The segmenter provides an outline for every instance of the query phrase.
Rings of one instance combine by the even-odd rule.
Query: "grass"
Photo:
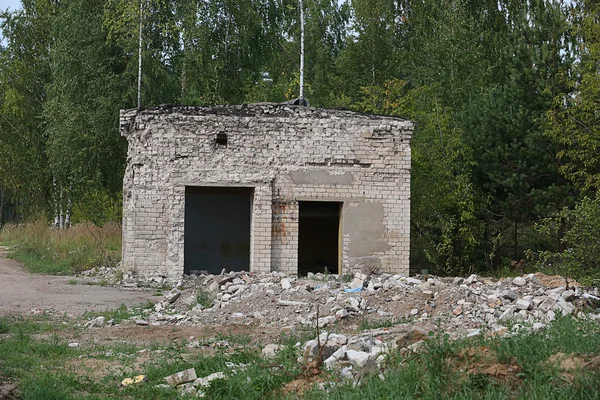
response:
[[[547,361],[553,355],[559,352],[567,354],[575,353],[600,355],[600,324],[596,322],[579,321],[568,318],[561,318],[550,326],[545,332],[496,339],[474,338],[454,342],[448,341],[446,335],[438,334],[428,343],[426,352],[389,358],[385,368],[383,381],[377,374],[368,375],[358,387],[348,383],[336,386],[328,392],[313,390],[306,395],[306,399],[372,399],[391,398],[414,399],[510,399],[518,398],[545,399],[600,399],[600,372],[597,368],[574,373],[573,382],[565,378],[565,373]],[[512,368],[513,372],[505,372]]]
[[[215,399],[386,399],[391,398],[414,399],[600,399],[600,372],[597,367],[568,374],[547,360],[558,352],[594,356],[600,355],[600,323],[566,318],[559,319],[542,332],[501,338],[476,337],[452,342],[441,330],[428,341],[426,352],[403,355],[394,352],[388,356],[381,369],[364,375],[358,385],[342,380],[337,372],[323,372],[318,377],[331,385],[327,391],[314,388],[312,383],[306,381],[306,390],[301,396],[295,391],[287,392],[282,390],[289,381],[305,379],[301,365],[297,362],[298,350],[293,347],[296,341],[304,342],[308,337],[281,337],[283,348],[274,359],[263,359],[259,348],[250,343],[250,337],[219,336],[213,339],[227,340],[231,345],[209,351],[192,351],[183,345],[172,342],[156,343],[146,348],[153,352],[145,363],[139,364],[135,362],[141,348],[131,343],[116,342],[102,345],[93,344],[74,349],[68,347],[67,342],[51,332],[52,322],[48,317],[27,318],[0,318],[0,371],[3,380],[17,382],[23,399],[104,399],[108,398],[165,399],[184,398],[175,389],[155,387],[168,375],[193,367],[200,378],[222,370],[227,379],[216,380],[205,390],[206,398]],[[82,360],[114,362],[134,370],[118,369],[101,375],[96,372],[74,374],[72,365]],[[148,379],[147,383],[120,388],[118,384],[123,378],[143,373]]]
[[[67,275],[97,267],[114,267],[120,261],[121,253],[121,228],[117,223],[111,223],[98,227],[89,223],[82,223],[65,230],[51,229],[45,220],[39,220],[33,223],[25,224],[8,224],[0,230],[0,242],[13,247],[10,253],[10,257],[24,264],[30,272],[58,275]]]
[[[216,298],[216,296],[208,291],[201,289],[199,289],[197,293],[196,298],[197,304],[198,304],[205,308],[211,308],[213,305]]]

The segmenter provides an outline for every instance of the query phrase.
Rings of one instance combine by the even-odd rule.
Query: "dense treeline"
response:
[[[597,1],[514,0],[305,0],[306,28],[306,92],[311,105],[410,117],[418,124],[413,140],[412,221],[412,268],[434,272],[466,272],[470,270],[496,270],[528,256],[548,265],[568,265],[571,270],[584,268],[588,277],[599,271],[600,247],[594,239],[600,236],[600,206],[594,197],[600,180],[600,7]],[[1,14],[4,41],[0,56],[0,224],[36,213],[54,216],[57,225],[69,225],[69,219],[101,222],[119,218],[121,184],[127,145],[118,133],[118,109],[136,107],[140,2],[136,0],[23,0],[21,9]],[[299,8],[298,0],[142,0],[143,42],[143,103],[146,107],[164,103],[207,104],[289,100],[298,96]]]

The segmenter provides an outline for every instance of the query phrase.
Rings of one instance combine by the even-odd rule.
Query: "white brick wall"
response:
[[[342,270],[372,263],[389,272],[409,274],[410,170],[410,142],[413,126],[408,120],[359,114],[346,111],[314,109],[281,105],[253,105],[245,107],[182,107],[170,109],[151,109],[138,113],[134,110],[121,111],[121,132],[129,141],[128,162],[124,182],[123,268],[145,276],[159,274],[175,277],[183,273],[184,250],[185,186],[238,186],[254,188],[251,241],[251,270],[296,273],[298,257],[298,201],[323,200],[343,202]],[[382,209],[381,221],[365,221],[364,229],[354,212],[360,212],[362,203],[373,203],[376,209]],[[228,148],[218,147],[215,140],[219,131],[228,135]],[[356,245],[359,237],[374,245],[366,249]]]

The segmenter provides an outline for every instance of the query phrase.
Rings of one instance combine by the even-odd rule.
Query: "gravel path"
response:
[[[87,311],[102,311],[119,307],[123,303],[129,306],[137,305],[143,303],[148,299],[152,299],[153,292],[149,291],[125,290],[121,288],[95,286],[78,284],[68,284],[72,277],[30,274],[16,261],[6,258],[6,248],[0,247],[0,316],[11,314],[37,314],[45,311],[60,314],[79,315]]]

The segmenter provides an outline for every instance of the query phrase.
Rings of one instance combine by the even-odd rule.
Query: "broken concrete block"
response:
[[[180,302],[184,305],[188,307],[190,307],[194,304],[195,304],[197,300],[196,299],[194,296],[190,296],[185,298]]]
[[[178,289],[173,289],[168,293],[164,295],[165,299],[171,304],[173,303],[180,297],[181,293]]]
[[[514,301],[518,299],[518,297],[517,293],[514,292],[509,290],[504,290],[502,293],[502,297],[511,301]]]
[[[420,295],[420,298],[425,300],[429,300],[434,298],[434,294],[433,291],[429,290],[423,290]]]
[[[289,280],[290,279],[285,278],[281,280],[281,283],[282,289],[287,290],[291,288],[292,286]]]
[[[464,281],[465,284],[469,285],[473,283],[477,282],[477,276],[476,274],[472,274],[466,279]]]
[[[191,368],[166,377],[164,379],[168,384],[172,386],[177,386],[186,383],[195,381],[197,378],[197,376],[194,368]]]
[[[336,346],[338,347],[347,344],[348,340],[348,339],[345,335],[339,334],[331,334],[327,336],[327,345]]]
[[[224,373],[222,372],[217,372],[209,375],[203,378],[198,378],[193,381],[193,386],[196,387],[209,387],[211,382],[217,379],[225,379],[226,377]]]
[[[196,388],[194,387],[192,382],[187,382],[189,383],[182,384],[177,387],[178,393],[182,396],[191,395],[195,395],[196,393]]]
[[[566,300],[567,301],[572,301],[575,297],[575,291],[571,290],[567,290],[562,293],[562,298]]]
[[[335,316],[326,316],[328,317],[319,318],[318,322],[318,326],[322,328],[330,324],[331,323],[335,322],[336,318]]]
[[[512,282],[515,286],[520,286],[518,287],[525,286],[527,282],[526,281],[523,277],[515,277]]]
[[[354,278],[352,282],[350,284],[350,288],[353,289],[362,288],[364,284],[364,281],[359,279]]]
[[[349,316],[349,314],[347,310],[346,309],[342,309],[337,311],[336,310],[335,317],[338,319],[343,319]]]
[[[269,344],[262,349],[262,354],[266,357],[271,358],[269,357],[273,357],[281,350],[282,346],[277,344]]]
[[[516,303],[516,307],[520,310],[529,310],[533,308],[533,304],[529,301],[523,299],[519,299]]]
[[[214,293],[218,291],[220,287],[220,285],[215,281],[214,281],[209,285],[208,290],[209,292]]]
[[[286,306],[307,306],[308,304],[309,303],[296,301],[283,300],[279,299],[278,302],[279,305]]]
[[[545,328],[546,325],[542,323],[536,322],[538,323],[534,323],[532,327],[533,331],[537,332]]]
[[[150,324],[149,323],[147,320],[137,319],[135,321],[136,325],[142,326],[146,326]]]
[[[559,295],[555,293],[551,293],[550,295],[546,297],[546,298],[538,307],[539,311],[546,312],[554,308],[560,296],[561,295]]]
[[[563,316],[565,316],[571,314],[575,311],[576,307],[571,303],[568,302],[561,298],[560,298],[557,304]]]
[[[409,277],[406,279],[407,284],[414,285],[419,285],[423,282],[420,280],[415,278]]]
[[[515,314],[515,308],[514,306],[510,306],[500,315],[499,320],[502,321],[507,321],[513,319]]]
[[[346,357],[349,362],[354,365],[360,368],[364,366],[368,362],[369,358],[369,353],[353,350],[352,351],[351,349],[346,351]]]
[[[85,324],[85,328],[101,327],[104,326],[105,322],[105,317],[101,316],[89,321]]]
[[[329,357],[324,361],[324,364],[326,368],[330,369],[341,360],[345,358],[347,349],[346,346],[342,346],[337,350]]]

